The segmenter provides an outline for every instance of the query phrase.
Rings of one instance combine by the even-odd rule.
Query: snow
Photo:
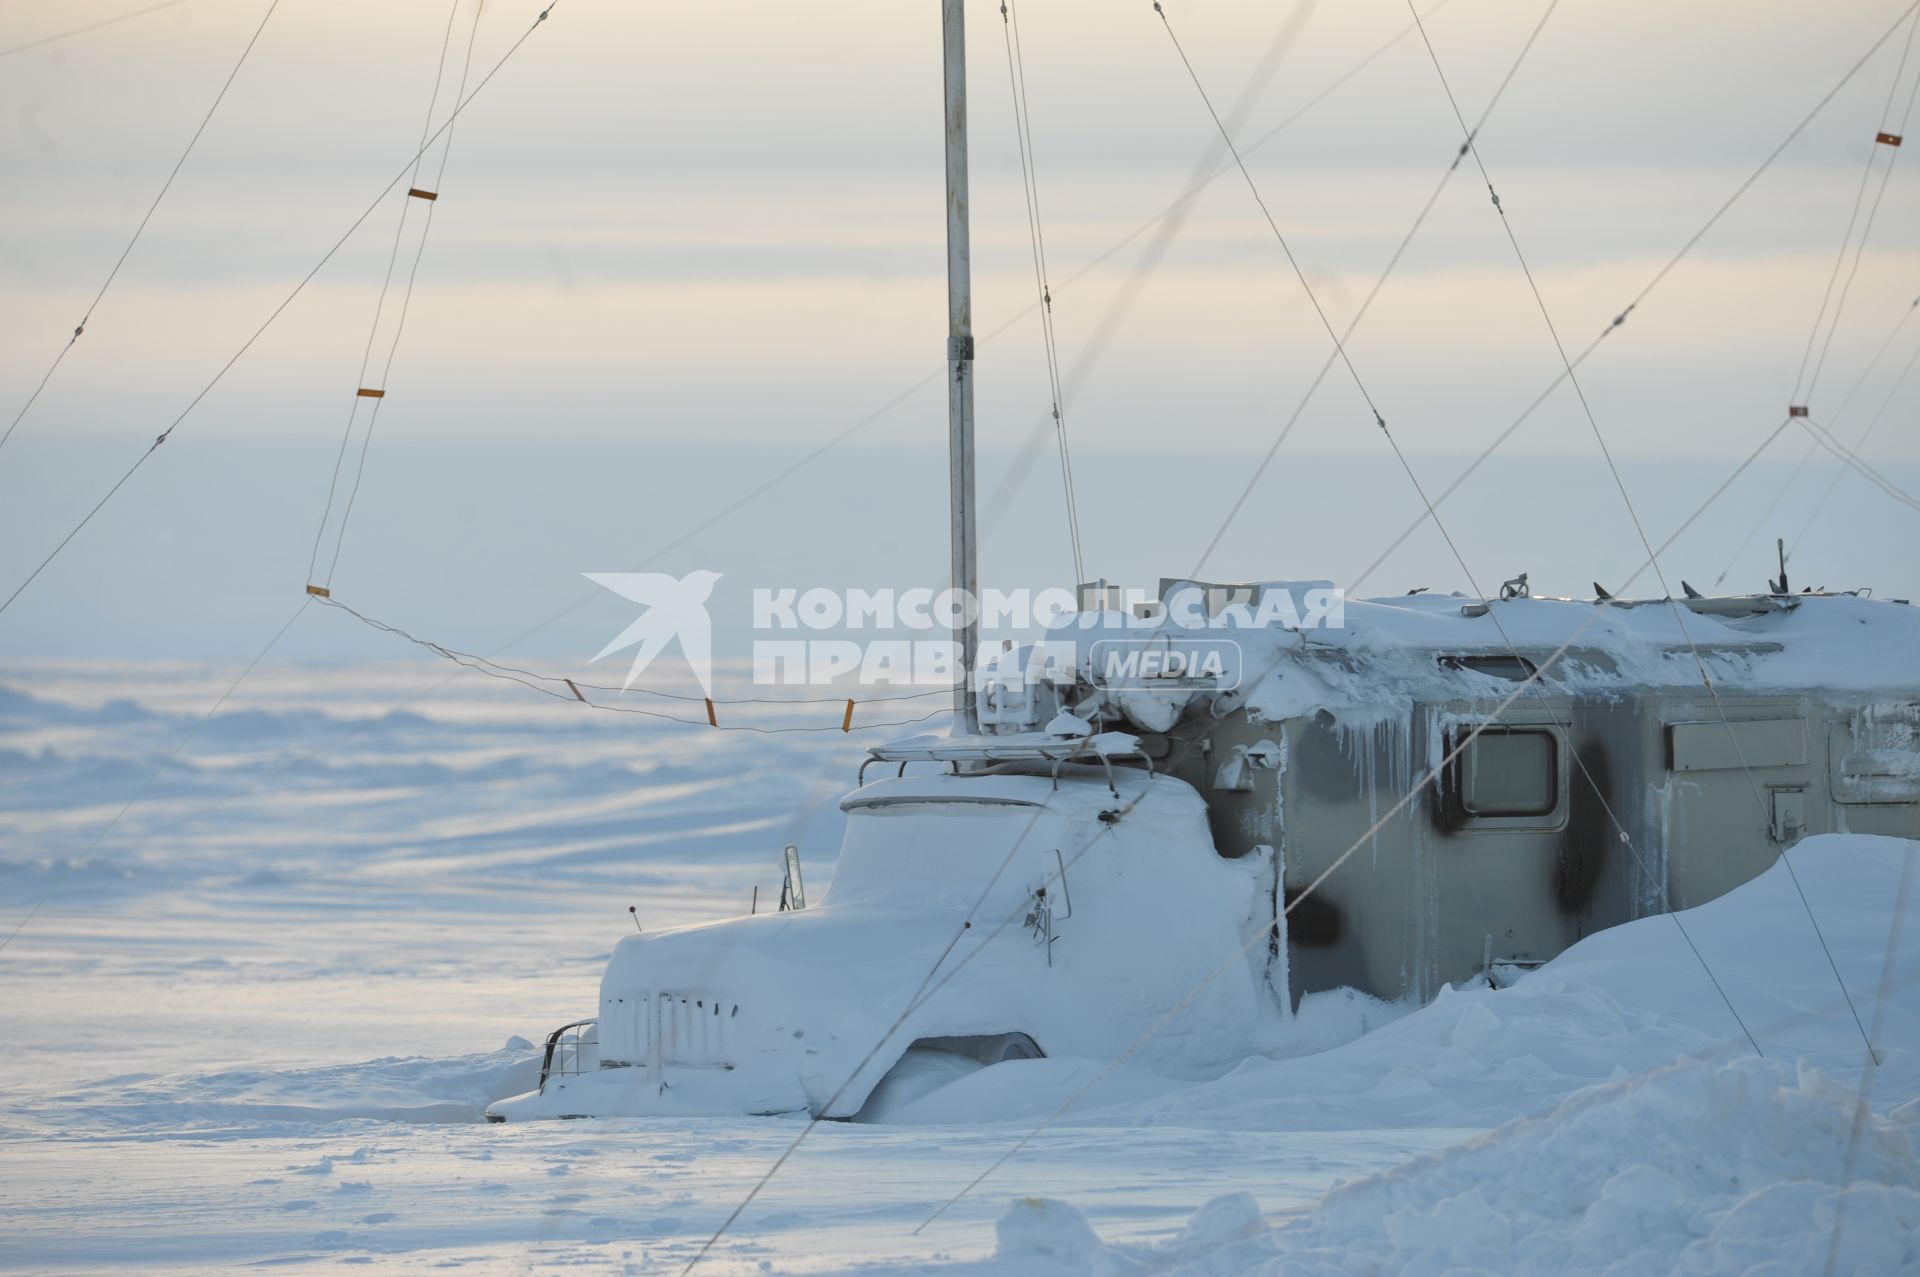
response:
[[[1081,1246],[1071,1258],[1080,1271],[1122,1272],[1142,1263],[1169,1272],[1744,1272],[1765,1261],[1781,1272],[1823,1272],[1836,1212],[1844,1214],[1837,1272],[1895,1272],[1920,1263],[1920,1062],[1920,939],[1904,930],[1888,971],[1893,994],[1882,1007],[1876,993],[1903,866],[1920,846],[1903,840],[1823,835],[1792,853],[1863,1016],[1883,1025],[1871,1096],[1879,1111],[1866,1119],[1848,1165],[1864,1046],[1829,974],[1791,879],[1781,866],[1721,900],[1688,912],[1684,920],[1767,1056],[1757,1057],[1668,918],[1650,918],[1591,937],[1510,989],[1461,989],[1339,1047],[1289,1060],[1254,1060],[1219,1082],[1121,1101],[1067,1123],[1118,1121],[1124,1108],[1136,1123],[1296,1132],[1434,1123],[1497,1126],[1489,1135],[1333,1191],[1301,1220],[1250,1236],[1202,1227],[1205,1220],[1245,1212],[1238,1197],[1204,1207],[1188,1230],[1226,1238],[1197,1250],[1189,1236],[1164,1245]],[[1075,1235],[1062,1203],[1044,1209],[1056,1237]],[[1041,1208],[1016,1201],[1006,1218],[1027,1220]]]
[[[1920,1112],[1867,1118],[1847,1164],[1856,1095],[1814,1070],[1751,1058],[1721,1064],[1687,1063],[1582,1091],[1546,1117],[1516,1121],[1485,1136],[1330,1192],[1305,1219],[1269,1228],[1247,1193],[1224,1196],[1202,1207],[1176,1239],[1160,1245],[1106,1245],[1071,1204],[1027,1198],[1010,1205],[999,1226],[1001,1261],[1044,1255],[1064,1271],[1259,1274],[1500,1272],[1511,1273],[1897,1273],[1920,1265]]]
[[[1920,610],[1902,602],[1849,595],[1795,596],[1786,607],[1762,595],[1749,615],[1700,614],[1653,599],[1604,608],[1583,599],[1527,598],[1485,604],[1457,596],[1420,595],[1345,601],[1340,624],[1297,629],[1263,622],[1260,612],[1232,604],[1195,629],[1199,614],[1168,614],[1149,623],[1115,612],[1070,614],[1049,627],[1048,642],[1074,651],[1084,677],[1100,640],[1223,639],[1225,666],[1216,712],[1243,706],[1271,721],[1336,704],[1383,712],[1417,698],[1448,699],[1469,692],[1497,699],[1513,692],[1512,681],[1471,672],[1437,673],[1434,656],[1518,651],[1539,662],[1565,645],[1565,655],[1542,678],[1552,688],[1603,692],[1625,685],[1698,688],[1702,663],[1718,685],[1757,691],[1820,691],[1851,699],[1896,696],[1895,706],[1920,695]],[[1164,731],[1195,692],[1132,690],[1113,694],[1140,725]]]
[[[232,675],[218,669],[61,664],[0,670],[0,898],[8,930],[36,900],[42,909],[0,954],[10,1053],[0,1099],[0,1272],[196,1272],[268,1265],[275,1269],[676,1272],[800,1129],[794,1119],[672,1117],[494,1126],[474,1120],[485,1103],[526,1088],[540,1034],[593,1007],[601,972],[634,903],[648,931],[731,914],[778,894],[780,847],[795,841],[826,900],[862,740],[833,734],[753,737],[565,711],[474,679],[387,712],[441,677],[433,666],[262,669],[98,846],[92,840]],[[1885,1049],[1848,1167],[1865,1047],[1791,881],[1779,868],[1683,920],[1765,1057],[1758,1058],[1671,918],[1653,917],[1592,937],[1510,988],[1455,988],[1417,1011],[1338,993],[1311,998],[1246,1061],[1207,1081],[1122,1066],[921,1235],[914,1227],[1108,1066],[1111,1056],[1017,1061],[985,1068],[928,1060],[868,1123],[823,1123],[712,1254],[713,1272],[1016,1272],[1823,1272],[1839,1213],[1839,1273],[1920,1269],[1920,925],[1903,929],[1879,1000],[1895,904],[1915,843],[1828,835],[1801,843],[1791,857],[1854,1003]]]

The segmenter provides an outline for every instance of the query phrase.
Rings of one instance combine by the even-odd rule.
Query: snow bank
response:
[[[1245,1194],[1219,1199],[1202,1208],[1179,1238],[1163,1246],[1101,1246],[1079,1214],[1061,1202],[1016,1201],[1001,1222],[999,1260],[1018,1263],[1045,1255],[1060,1271],[1307,1274],[1472,1272],[1635,1274],[1820,1273],[1837,1246],[1834,1273],[1895,1273],[1920,1263],[1920,1112],[1913,1106],[1863,1122],[1849,1173],[1847,1162],[1856,1095],[1812,1070],[1749,1057],[1721,1064],[1689,1063],[1583,1092],[1546,1117],[1516,1121],[1479,1140],[1334,1191],[1307,1217],[1274,1230],[1260,1225]]]
[[[1902,868],[1920,844],[1885,838],[1825,835],[1797,846],[1791,859],[1862,1019],[1878,1026],[1882,1062],[1870,1077],[1871,1112],[1859,1108],[1863,1040],[1784,865],[1681,919],[1728,995],[1723,1001],[1671,917],[1654,917],[1589,938],[1511,989],[1450,989],[1432,1004],[1336,1049],[1297,1059],[1251,1061],[1226,1079],[1132,1104],[1136,1120],[1185,1126],[1299,1131],[1410,1125],[1498,1125],[1489,1135],[1332,1191],[1307,1215],[1276,1230],[1249,1227],[1245,1198],[1218,1199],[1201,1210],[1178,1239],[1160,1246],[1076,1245],[1071,1206],[1017,1202],[1001,1224],[999,1266],[1029,1269],[1043,1256],[1053,1271],[1214,1273],[1497,1272],[1683,1273],[1824,1272],[1835,1244],[1834,1273],[1891,1273],[1920,1267],[1920,928],[1903,927],[1889,953]],[[1118,1108],[1074,1120],[1114,1121]],[[1012,1245],[1040,1231],[1050,1241]]]
[[[1211,1083],[1180,1085],[1131,1069],[1118,1070],[1063,1117],[1065,1126],[1166,1125],[1222,1130],[1321,1131],[1451,1127],[1487,1129],[1517,1117],[1544,1114],[1583,1088],[1660,1068],[1685,1058],[1724,1060],[1755,1053],[1748,1031],[1768,1058],[1809,1061],[1846,1085],[1857,1080],[1865,1043],[1832,968],[1837,967],[1862,1021],[1873,1018],[1903,860],[1917,843],[1869,836],[1825,835],[1807,839],[1791,852],[1808,905],[1781,864],[1721,899],[1681,915],[1651,917],[1589,937],[1510,988],[1446,988],[1431,1004],[1383,1024],[1398,1008],[1331,995],[1311,1003],[1270,1048]],[[1106,1062],[1051,1058],[972,1073],[888,1114],[900,1122],[1038,1121],[1085,1085]],[[1920,924],[1903,929],[1884,1016],[1883,1061],[1873,1085],[1886,1107],[1920,1098]],[[1808,918],[1809,905],[1833,954],[1832,967]]]

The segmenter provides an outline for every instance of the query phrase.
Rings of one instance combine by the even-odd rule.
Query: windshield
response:
[[[1056,818],[1043,807],[1027,803],[971,800],[928,799],[895,801],[850,809],[840,858],[826,901],[834,904],[871,903],[908,907],[926,902],[930,896],[957,896],[972,904],[1017,844],[1019,849],[996,885],[996,898],[1010,888],[1009,900],[1029,890],[1027,861],[1042,865],[1057,840]]]

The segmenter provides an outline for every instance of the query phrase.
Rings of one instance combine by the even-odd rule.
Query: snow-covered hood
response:
[[[826,901],[805,911],[744,917],[621,939],[601,983],[597,1069],[549,1081],[546,1092],[495,1107],[509,1116],[808,1111],[850,1116],[912,1043],[925,1038],[1024,1033],[1046,1053],[1109,1057],[1123,1050],[1271,919],[1272,862],[1263,856],[1230,863],[1214,854],[1200,797],[1180,780],[1122,771],[1116,797],[1104,778],[1016,776],[889,779],[849,795],[848,840]],[[1210,1076],[1248,1053],[1257,1023],[1274,1009],[1260,960],[1247,960],[1214,981],[1149,1042],[1140,1062],[1178,1076]]]

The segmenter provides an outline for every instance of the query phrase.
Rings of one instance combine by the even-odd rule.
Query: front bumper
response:
[[[641,1065],[603,1067],[587,1073],[549,1077],[540,1089],[493,1103],[485,1112],[488,1119],[495,1122],[593,1117],[662,1117],[739,1115],[768,1116],[808,1111],[808,1096],[796,1077],[742,1076],[737,1071],[665,1068],[659,1072]]]
[[[807,1110],[809,1097],[797,1077],[774,1060],[758,1060],[745,1067],[711,1050],[718,1042],[685,1043],[673,1051],[650,1050],[636,1060],[606,1058],[600,1042],[600,1022],[589,1020],[564,1025],[547,1037],[537,1089],[493,1103],[485,1112],[490,1121],[636,1116],[774,1115]],[[683,1034],[671,1031],[669,1004],[679,1000],[670,995],[659,997],[661,1015],[649,1018],[669,1032],[652,1040],[680,1042]]]

